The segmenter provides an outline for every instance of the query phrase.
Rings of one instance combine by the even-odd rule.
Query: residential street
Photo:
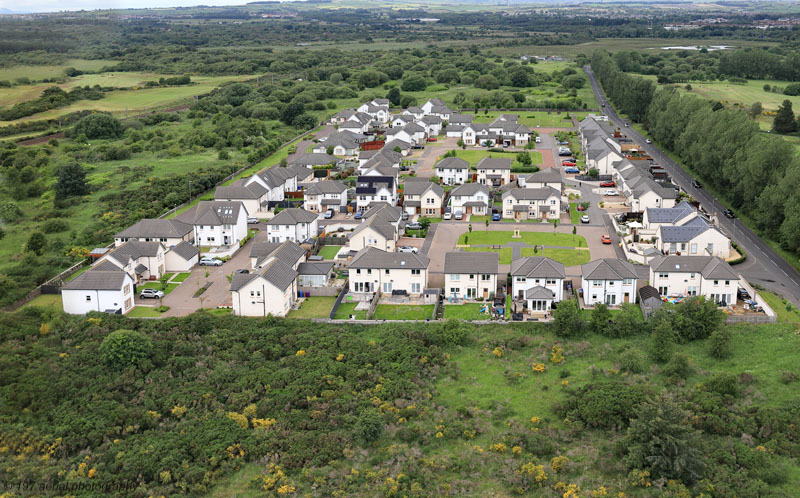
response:
[[[655,159],[673,178],[673,182],[677,184],[699,201],[703,208],[713,215],[717,214],[721,230],[743,248],[747,255],[747,260],[734,268],[738,271],[749,281],[781,295],[796,305],[800,305],[800,274],[752,231],[740,221],[726,218],[720,214],[726,207],[703,189],[695,189],[691,183],[692,177],[658,147],[653,144],[645,144],[645,137],[629,126],[624,132],[638,141],[649,155]],[[607,103],[603,111],[614,123],[623,121],[613,108],[603,92],[597,79],[588,65],[583,68],[589,77],[595,96],[600,103]]]

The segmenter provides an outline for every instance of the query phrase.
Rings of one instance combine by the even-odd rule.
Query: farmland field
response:
[[[62,64],[54,65],[19,65],[0,68],[0,80],[7,80],[12,82],[19,78],[26,77],[32,80],[37,80],[62,77],[65,69],[72,67],[81,71],[98,71],[104,67],[115,63],[115,61],[103,60],[69,59]]]

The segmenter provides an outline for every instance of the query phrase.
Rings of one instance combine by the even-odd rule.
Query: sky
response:
[[[4,9],[17,12],[56,12],[66,10],[81,10],[110,9],[170,7],[205,5],[213,6],[242,5],[251,0],[0,0],[0,13]]]

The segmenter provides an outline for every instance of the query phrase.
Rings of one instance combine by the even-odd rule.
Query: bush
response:
[[[105,362],[113,367],[121,369],[138,366],[150,357],[152,350],[152,343],[149,337],[140,332],[126,329],[120,329],[109,334],[102,342],[99,349]]]
[[[355,434],[358,440],[363,444],[367,445],[377,440],[381,435],[383,431],[384,425],[383,421],[378,413],[370,408],[361,413],[355,425]]]
[[[646,397],[645,393],[641,387],[628,385],[618,381],[605,381],[601,382],[592,382],[580,388],[569,393],[567,400],[560,404],[554,406],[554,410],[560,417],[580,420],[590,427],[612,428],[626,426],[630,418],[634,417],[639,404],[645,401]]]
[[[679,353],[675,353],[664,367],[663,372],[666,376],[675,379],[684,379],[691,373],[691,368],[688,357]]]
[[[738,397],[740,391],[737,377],[735,375],[727,373],[721,373],[716,375],[706,382],[705,386],[708,391],[717,393],[724,396]]]
[[[42,227],[42,231],[45,233],[55,233],[62,232],[68,229],[69,226],[66,220],[58,218],[54,219],[51,219],[45,222]]]
[[[595,305],[594,309],[592,310],[589,323],[591,330],[595,333],[608,336],[613,335],[611,331],[614,327],[611,318],[611,314],[607,306],[607,305],[601,303]]]
[[[713,357],[719,359],[728,359],[732,354],[732,335],[729,328],[725,327],[721,327],[714,331],[709,338],[708,342],[709,354]]]
[[[579,309],[574,301],[566,300],[568,301],[562,301],[553,313],[553,317],[552,326],[556,334],[561,337],[578,337],[582,335],[584,331],[583,322]]]
[[[105,113],[95,113],[87,116],[80,120],[75,126],[73,133],[75,135],[83,135],[88,139],[102,139],[119,138],[124,131],[121,123],[117,118]]]
[[[666,362],[671,358],[674,345],[674,333],[670,323],[665,320],[657,320],[655,325],[650,347],[650,355],[653,360],[660,363]]]
[[[645,370],[647,359],[644,353],[640,350],[636,348],[632,348],[623,353],[620,358],[620,368],[634,374],[642,373]]]

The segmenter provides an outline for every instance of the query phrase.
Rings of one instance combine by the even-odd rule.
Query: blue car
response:
[[[501,221],[501,217],[500,214],[496,213],[492,215],[492,221]]]
[[[580,171],[578,168],[574,167],[567,167],[566,169],[565,167],[565,172],[570,174],[574,173],[576,174],[580,172]]]
[[[360,212],[356,212],[354,216],[354,219],[362,219],[363,215],[363,213],[359,211]]]

